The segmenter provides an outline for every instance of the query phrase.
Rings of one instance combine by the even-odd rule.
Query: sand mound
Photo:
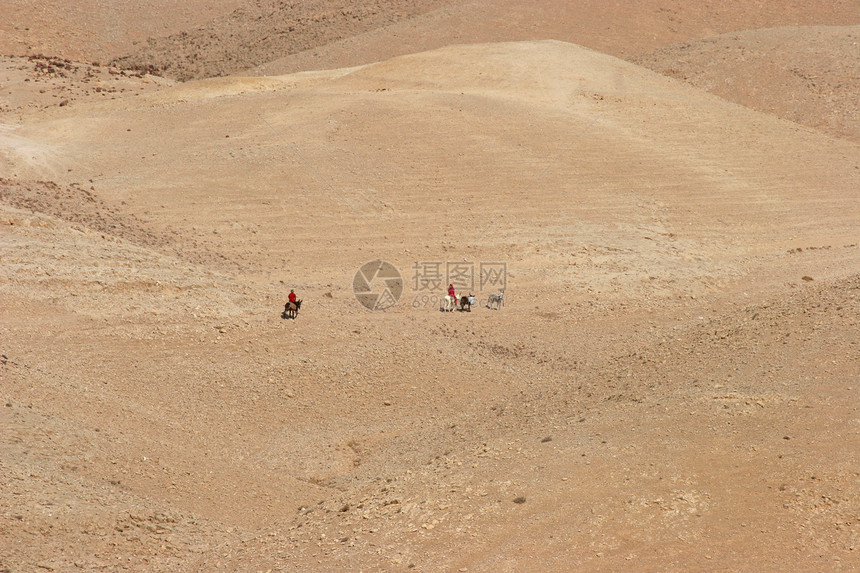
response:
[[[694,42],[685,42],[637,56],[634,61],[656,71],[682,80],[734,102],[821,130],[826,133],[860,142],[860,74],[860,26],[843,27],[801,27],[760,30],[728,34]]]
[[[615,58],[559,42],[458,46],[345,71],[260,80],[246,79],[214,80],[177,86],[154,95],[99,104],[99,122],[74,122],[63,118],[19,129],[17,135],[53,151],[50,161],[75,168],[68,182],[93,180],[96,189],[132,206],[139,213],[159,212],[157,220],[200,234],[214,231],[243,253],[239,258],[273,268],[283,263],[280,214],[290,212],[290,232],[325,250],[360,249],[361,242],[325,246],[322,230],[351,225],[357,238],[375,235],[374,225],[416,220],[415,232],[405,227],[388,248],[401,255],[423,245],[421,235],[447,233],[458,248],[490,240],[500,245],[511,227],[559,209],[555,229],[602,217],[585,206],[602,204],[622,225],[643,226],[664,237],[690,224],[723,240],[739,241],[772,232],[771,240],[785,241],[783,229],[807,218],[807,201],[814,201],[820,226],[835,217],[831,232],[851,233],[837,219],[854,171],[850,158],[839,158],[841,147],[809,137],[796,138],[792,127],[738,107]],[[537,246],[564,258],[567,249],[545,238]],[[763,162],[780,183],[758,184]],[[528,202],[529,193],[539,185],[551,200]],[[509,257],[531,251],[520,243],[504,247]],[[770,211],[770,227],[744,222]],[[828,185],[828,203],[821,203],[815,190]],[[34,180],[45,177],[34,167],[21,173]],[[463,208],[451,210],[443,198],[455,198]],[[223,202],[218,208],[206,198],[214,194]],[[258,247],[249,252],[248,233]],[[831,159],[847,166],[834,171]]]

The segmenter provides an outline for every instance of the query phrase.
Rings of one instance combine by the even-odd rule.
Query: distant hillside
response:
[[[113,62],[118,65],[154,71],[173,79],[183,80],[243,73],[250,68],[266,65],[255,72],[273,75],[309,70],[337,68],[364,64],[454,44],[553,39],[578,44],[625,59],[656,48],[734,31],[796,25],[842,25],[859,23],[856,1],[782,0],[765,4],[749,2],[714,3],[706,6],[681,0],[631,0],[620,4],[594,0],[535,0],[527,3],[519,0],[400,0],[353,3],[342,0],[315,0],[304,2],[287,2],[280,0],[260,0],[209,20],[206,24],[151,37],[147,43]]]
[[[137,45],[152,37],[160,37],[199,27],[247,2],[243,0],[187,0],[180,2],[173,0],[140,0],[133,2],[124,0],[0,0],[0,55],[32,56],[42,54],[47,56],[67,58],[82,62],[104,62],[137,49]]]
[[[198,28],[159,38],[151,38],[146,46],[130,55],[117,59],[115,63],[124,67],[148,70],[174,79],[185,80],[226,75],[264,63],[281,56],[302,51],[404,20],[447,4],[453,0],[379,0],[357,3],[344,0],[315,0],[304,2],[287,2],[280,0],[258,0],[251,5],[239,8],[228,14],[217,18]]]
[[[830,134],[860,142],[860,26],[841,27],[806,27],[759,30],[728,34],[693,42],[680,43],[635,57],[633,61],[663,74],[677,78],[734,102],[821,130]]]

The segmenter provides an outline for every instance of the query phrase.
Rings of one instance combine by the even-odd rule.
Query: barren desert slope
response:
[[[455,44],[554,39],[588,47],[688,81],[736,103],[857,141],[857,73],[860,63],[856,27],[860,21],[860,7],[855,0],[777,0],[765,3],[745,0],[702,4],[683,0],[633,0],[616,4],[595,0],[521,2],[508,0],[431,0],[350,2],[343,0],[216,2],[201,0],[173,3],[156,0],[132,4],[110,0],[0,0],[0,54],[0,72],[21,67],[15,58],[40,56],[36,63],[42,75],[57,57],[76,67],[77,75],[152,72],[165,79],[184,80],[227,75],[258,76],[357,66]],[[88,78],[37,86],[20,83],[15,72],[0,85],[0,113],[16,109],[15,100],[27,95],[30,108],[71,102],[93,90]],[[102,99],[122,86],[102,83]]]
[[[19,56],[40,54],[71,59],[88,63],[95,62],[105,63],[112,58],[136,49],[150,38],[165,36],[202,26],[221,15],[238,9],[243,3],[237,0],[175,2],[171,0],[143,0],[132,3],[112,0],[0,0],[0,54]]]
[[[2,508],[0,563],[6,570],[416,570],[423,571],[620,570],[781,571],[789,558],[797,571],[853,571],[858,566],[858,313],[860,152],[857,145],[735,104],[607,55],[553,41],[456,46],[353,68],[276,77],[213,79],[31,112],[2,131],[2,389]],[[414,284],[416,262],[506,263],[506,305],[444,314]],[[353,297],[353,278],[360,265],[378,257],[395,265],[406,280],[400,303],[383,313],[364,310]],[[296,321],[278,317],[289,288],[296,288],[305,303]]]
[[[374,0],[357,3],[340,0],[314,0],[290,3],[279,0],[260,0],[231,11],[227,3],[222,14],[198,26],[190,26],[180,32],[150,37],[147,42],[133,45],[115,61],[124,66],[152,66],[165,76],[182,80],[239,73],[255,66],[268,75],[360,65],[455,44],[554,39],[574,43],[624,58],[675,43],[694,40],[729,32],[785,26],[858,24],[860,11],[854,0],[773,0],[767,3],[738,0],[715,3],[689,2],[685,0],[629,0],[625,2],[534,0],[526,3],[516,0]]]
[[[842,138],[860,141],[860,47],[860,26],[794,26],[794,27],[744,31],[675,44],[637,55],[631,60],[651,69],[686,81],[698,87],[745,106],[815,128]]]
[[[162,75],[180,80],[238,73],[258,65],[270,75],[306,70],[339,68],[369,63],[454,44],[553,39],[577,44],[624,58],[671,45],[733,32],[780,27],[858,25],[860,10],[855,0],[772,0],[766,3],[741,0],[702,3],[683,0],[629,0],[625,2],[534,0],[530,2],[507,0],[367,0],[357,3],[346,0],[257,0],[253,2],[190,0],[181,3],[155,0],[131,3],[114,0],[0,0],[0,54],[20,56],[39,54],[85,62],[111,62],[157,70]]]

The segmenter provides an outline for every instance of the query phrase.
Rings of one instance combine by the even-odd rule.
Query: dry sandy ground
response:
[[[268,571],[852,571],[860,569],[860,389],[860,149],[855,141],[757,111],[614,57],[559,41],[452,46],[351,68],[274,77],[219,78],[181,84],[105,66],[7,57],[0,123],[0,571]],[[499,310],[439,313],[436,291],[416,291],[415,262],[506,263],[506,304]],[[394,264],[405,280],[402,298],[388,311],[367,311],[353,297],[353,279],[360,265],[378,257]],[[305,301],[296,321],[279,318],[290,287]],[[475,283],[474,292],[482,300],[495,289]]]
[[[742,105],[756,109],[860,143],[860,48],[860,26],[805,27],[801,26],[735,33],[674,45],[636,56],[633,61],[662,73],[687,81],[694,85]]]
[[[68,59],[50,56],[0,57],[0,116],[6,131],[13,126],[22,124],[31,113],[56,107],[63,107],[85,101],[115,99],[123,96],[144,94],[175,83],[167,79],[112,67],[77,62]]]

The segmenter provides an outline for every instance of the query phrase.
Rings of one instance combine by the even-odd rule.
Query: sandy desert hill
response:
[[[703,5],[675,0],[639,0],[612,4],[596,1],[561,2],[547,0],[526,3],[508,0],[423,0],[419,2],[367,2],[358,4],[334,0],[320,0],[300,3],[276,1],[261,2],[227,13],[191,31],[154,39],[118,60],[125,65],[153,66],[169,78],[188,79],[235,73],[259,65],[270,74],[358,65],[454,44],[553,39],[571,42],[622,57],[673,43],[731,31],[803,24],[832,25],[857,22],[858,10],[854,2],[807,2],[785,1],[764,3],[734,2]]]
[[[860,566],[858,423],[860,280],[860,153],[856,141],[737,102],[743,93],[719,94],[592,49],[557,40],[463,44],[358,61],[348,51],[384,30],[377,28],[319,50],[350,66],[277,75],[212,78],[184,83],[110,66],[7,57],[0,151],[0,355],[0,570],[349,571],[747,571],[853,571]],[[440,313],[437,289],[423,291],[416,282],[432,263],[506,264],[506,302],[500,310]],[[374,258],[391,262],[404,276],[399,304],[383,312],[364,309],[353,296],[357,269]],[[760,27],[759,12],[740,2],[712,21],[715,31]],[[672,30],[650,23],[667,50],[643,56],[656,71],[667,72]],[[817,14],[811,4],[783,12],[821,25],[850,4],[837,3]],[[305,299],[296,321],[278,316],[290,287]],[[407,21],[452,13],[463,6],[449,3]],[[499,285],[473,286],[482,303]],[[818,42],[819,29],[791,36]],[[749,45],[776,36],[749,33]]]
[[[845,138],[860,142],[860,104],[856,95],[860,92],[860,27],[856,26],[800,27],[748,31],[713,37],[690,43],[681,43],[636,56],[635,62],[670,76],[678,78],[737,103]]]
[[[855,27],[860,17],[855,1],[801,2],[790,0],[764,3],[734,2],[701,5],[677,0],[639,0],[609,5],[589,0],[561,4],[553,0],[535,2],[435,0],[354,4],[340,0],[231,2],[139,3],[132,9],[126,3],[53,1],[0,3],[0,11],[13,16],[0,21],[0,54],[22,57],[60,58],[80,68],[112,69],[117,72],[152,72],[161,77],[184,80],[229,74],[258,76],[355,66],[454,44],[554,39],[586,46],[691,82],[732,101],[844,137],[856,137],[856,70],[860,63]],[[38,94],[12,77],[5,82],[16,87],[5,96],[25,96],[37,107],[75,100],[85,86],[78,82],[62,83]],[[19,69],[19,62],[0,59],[3,68]],[[14,102],[0,102],[8,108],[15,109]]]

